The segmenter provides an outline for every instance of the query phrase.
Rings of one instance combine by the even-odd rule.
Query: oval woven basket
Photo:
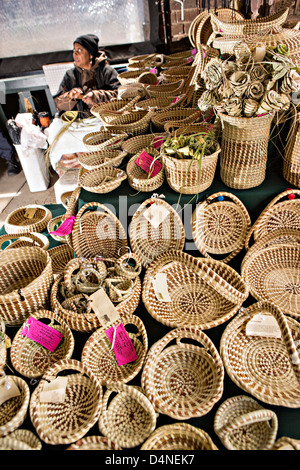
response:
[[[258,451],[265,450],[271,450],[276,438],[278,427],[278,420],[275,412],[264,408],[254,399],[245,395],[237,395],[224,401],[218,409],[215,415],[214,422],[214,430],[225,447],[229,450],[254,450]]]
[[[89,133],[84,136],[82,140],[86,148],[90,151],[103,150],[107,148],[112,150],[120,148],[123,141],[127,138],[127,134],[121,131],[116,135],[112,135],[111,131],[103,130],[100,132],[95,132]]]
[[[100,432],[118,445],[123,448],[132,448],[137,446],[144,442],[154,430],[156,426],[156,421],[157,417],[155,411],[147,397],[142,392],[138,387],[121,384],[110,384],[104,394],[102,410],[98,423]]]
[[[234,318],[229,323],[223,333],[220,343],[220,352],[226,371],[233,382],[240,388],[264,403],[292,408],[299,408],[300,401],[299,372],[299,356],[296,349],[296,345],[300,338],[299,322],[281,313],[279,309],[267,302],[257,302],[243,310]],[[274,316],[281,333],[281,337],[246,335],[246,324],[257,314]]]
[[[114,123],[106,126],[100,127],[100,132],[109,132],[114,135],[115,134],[120,134],[125,133],[129,137],[143,134],[147,133],[150,124],[151,118],[155,111],[154,109],[148,111],[139,119],[131,123],[117,124]]]
[[[139,68],[138,70],[129,71],[125,71],[118,74],[118,78],[122,86],[125,86],[129,84],[135,83],[139,80],[138,79],[142,72]]]
[[[165,451],[176,450],[219,450],[216,446],[209,435],[203,430],[187,423],[179,422],[178,423],[170,424],[161,426],[155,430],[147,440],[141,446],[140,450],[161,450]]]
[[[122,449],[109,439],[103,436],[98,435],[94,436],[86,436],[74,443],[65,450],[81,450],[85,451],[96,450],[105,450],[103,451],[115,450],[120,451]]]
[[[166,133],[152,133],[148,134],[143,134],[132,137],[128,139],[122,143],[122,149],[131,155],[134,155],[140,151],[144,150],[145,148],[152,147],[155,140],[160,140],[166,136]]]
[[[120,220],[115,216],[111,210],[101,203],[93,202],[83,205],[78,212],[73,226],[72,237],[72,242],[75,253],[77,257],[92,258],[97,257],[101,257],[105,259],[116,259],[124,254],[128,252],[128,244],[126,232]]]
[[[110,166],[103,166],[105,167],[95,168],[91,170],[85,170],[83,167],[80,171],[78,179],[78,185],[87,191],[92,193],[101,194],[105,194],[110,192],[118,188],[121,184],[127,177],[126,172],[123,170]]]
[[[127,163],[126,170],[128,182],[130,186],[138,191],[145,192],[150,192],[154,191],[160,187],[163,183],[165,179],[163,165],[156,175],[152,176],[140,167],[136,162],[142,152],[140,152],[131,157]],[[145,152],[154,156],[156,161],[160,163],[159,152],[151,147],[147,147],[143,149]],[[150,171],[152,170],[150,166]]]
[[[203,329],[209,329],[221,324],[233,317],[246,299],[249,293],[247,285],[242,277],[231,267],[220,261],[202,258],[196,258],[186,253],[179,251],[169,251],[156,257],[146,272],[142,288],[142,299],[147,310],[155,320],[172,328],[189,326],[189,325]],[[157,274],[166,278],[166,288],[170,299],[164,300],[157,298],[153,283],[156,278]]]
[[[156,97],[158,98],[163,97],[161,98],[172,97],[174,99],[183,93],[184,85],[184,79],[180,79],[180,80],[173,82],[165,84],[163,83],[159,85],[150,85],[147,87],[147,91],[149,95],[150,98],[154,98]]]
[[[42,450],[42,442],[30,430],[22,429],[17,429],[5,437],[0,439],[0,450]]]
[[[148,112],[148,110],[136,110],[136,109],[126,113],[112,116],[107,114],[102,116],[103,126],[105,126],[108,131],[110,126],[126,125],[133,125],[138,121],[139,121],[144,117],[145,117]],[[107,117],[109,119],[106,119],[106,115]]]
[[[173,121],[178,122],[179,120],[182,125],[187,124],[191,122],[193,123],[198,121],[201,119],[202,113],[195,108],[187,108],[175,107],[177,108],[157,111],[151,119],[153,124],[154,124],[158,131],[164,131],[164,125],[167,123],[172,123]]]
[[[33,247],[31,246],[37,246],[45,250],[47,250],[49,246],[49,240],[45,234],[35,232],[37,233],[32,232],[32,233],[21,234],[15,233],[9,234],[5,234],[0,236],[0,252],[5,249],[12,248],[19,248],[25,246]]]
[[[68,359],[70,360],[63,360],[57,363],[47,371],[33,392],[31,397],[29,410],[32,423],[39,437],[47,444],[70,444],[77,440],[82,438],[94,425],[98,421],[101,410],[103,393],[101,384],[91,371],[84,365],[76,360]],[[64,401],[58,403],[41,401],[40,394],[44,389],[46,383],[55,379],[61,373],[68,379],[65,391]]]
[[[142,100],[136,104],[136,109],[144,109],[149,110],[153,108],[157,110],[158,109],[175,108],[180,105],[185,98],[185,95],[180,95],[177,100],[176,100],[172,97],[165,96],[167,97],[151,98]]]
[[[272,450],[300,450],[300,440],[284,436],[280,438],[275,442],[273,447]]]
[[[30,314],[45,306],[49,300],[50,294],[50,290],[53,280],[52,262],[49,254],[46,250],[36,247],[23,247],[10,250],[6,250],[0,254],[0,314],[6,325],[16,326],[22,324]]]
[[[223,392],[224,370],[222,362],[218,352],[211,340],[198,327],[174,328],[151,347],[147,355],[141,378],[142,388],[157,412],[169,416],[174,419],[182,421],[195,417],[200,417],[208,413],[221,397]],[[171,343],[175,340],[176,344]]]
[[[96,330],[87,340],[82,350],[81,361],[89,367],[99,379],[103,385],[112,384],[126,383],[132,380],[140,371],[144,362],[148,348],[148,340],[146,328],[140,318],[131,314],[122,316],[122,323],[126,330],[136,352],[138,359],[125,365],[118,365],[113,351],[112,346],[105,333],[107,327]],[[118,322],[113,324],[117,326]]]
[[[208,196],[205,200],[197,205],[192,217],[192,233],[193,239],[197,248],[203,256],[208,257],[216,258],[220,261],[227,263],[237,255],[244,247],[246,237],[251,227],[251,221],[250,216],[246,208],[239,198],[231,193],[221,191]]]
[[[140,97],[138,97],[131,99],[116,99],[94,105],[91,109],[91,113],[99,119],[101,119],[101,115],[104,113],[112,113],[118,114],[130,111],[134,108],[135,104],[139,101]]]
[[[78,201],[80,196],[81,190],[81,188],[77,186],[74,190],[70,192],[66,200],[65,199],[66,210],[65,214],[63,216],[63,220],[66,220],[68,217],[77,215],[76,214],[78,209]]]
[[[72,247],[67,244],[63,244],[59,245],[49,249],[48,252],[52,261],[52,264],[53,274],[58,274],[64,271],[65,267],[70,260],[74,258],[74,252],[72,248]]]
[[[152,197],[144,201],[139,207],[133,215],[129,229],[129,237],[131,246],[133,251],[144,267],[147,268],[154,259],[159,255],[170,250],[183,250],[185,239],[185,230],[181,218],[172,206],[165,201],[157,197]],[[166,213],[169,212],[164,220],[163,219],[156,229],[144,215],[149,208],[154,204],[158,205],[158,209],[162,210]]]
[[[53,218],[48,222],[47,226],[47,230],[51,238],[61,243],[67,243],[68,241],[69,236],[67,234],[66,236],[62,235],[56,235],[54,232],[60,227],[63,222],[64,215],[60,215]]]
[[[25,420],[27,413],[30,400],[30,390],[28,384],[21,378],[17,376],[11,375],[6,376],[6,380],[15,384],[19,390],[20,394],[16,396],[12,397],[5,401],[0,405],[0,438],[7,436],[21,426]],[[0,379],[4,381],[4,378]]]
[[[51,211],[47,208],[43,206],[39,205],[32,204],[30,205],[24,206],[16,209],[9,214],[5,219],[4,226],[6,233],[11,234],[22,234],[32,232],[42,232],[47,226],[48,222],[52,219],[52,215]]]
[[[28,378],[39,378],[55,363],[63,359],[70,359],[74,351],[75,341],[72,332],[63,319],[53,312],[45,310],[40,310],[34,313],[31,317],[47,325],[63,335],[62,340],[53,352],[40,344],[28,338],[22,334],[23,329],[26,325],[26,323],[18,330],[13,339],[10,352],[10,356],[13,367],[21,375]]]
[[[104,150],[95,151],[82,154],[79,157],[79,163],[87,170],[92,170],[98,168],[105,167],[109,165],[116,167],[120,166],[123,160],[128,153],[119,149],[112,150],[108,149]]]

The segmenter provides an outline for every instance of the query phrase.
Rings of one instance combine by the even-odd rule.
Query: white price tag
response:
[[[43,390],[40,393],[40,402],[47,403],[51,402],[52,403],[60,403],[64,402],[65,398],[65,393],[68,381],[68,377],[57,377],[49,382],[45,383]]]
[[[154,228],[158,228],[159,226],[166,218],[170,213],[168,209],[165,206],[154,203],[143,213],[144,217],[149,221]]]
[[[20,391],[18,387],[14,381],[13,378],[5,376],[6,377],[1,379],[0,392],[0,405],[4,404],[3,403],[11,398],[15,397],[20,395]]]
[[[164,273],[157,273],[155,277],[155,279],[153,279],[153,286],[157,300],[164,302],[171,302],[171,300],[168,289],[167,280],[167,275]]]
[[[253,318],[247,323],[246,328],[246,335],[253,336],[272,337],[277,338],[281,338],[281,333],[280,329],[276,320],[273,316],[260,313],[253,316]]]
[[[102,325],[104,326],[108,324],[116,322],[120,320],[120,315],[116,308],[108,296],[103,288],[100,288],[92,294],[89,298],[92,302],[92,308],[96,315],[99,319]]]
[[[28,206],[27,207],[25,213],[25,217],[31,219],[33,218],[35,214],[37,209],[36,207]]]

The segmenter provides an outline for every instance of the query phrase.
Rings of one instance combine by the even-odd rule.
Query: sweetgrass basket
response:
[[[100,432],[119,446],[123,448],[133,448],[143,443],[155,429],[157,417],[154,408],[148,399],[141,390],[137,387],[124,384],[110,384],[103,396],[103,404],[101,414],[98,423]]]
[[[175,107],[177,108],[157,111],[156,112],[151,119],[153,124],[154,124],[158,131],[164,131],[164,125],[167,123],[172,123],[173,121],[177,122],[179,121],[181,125],[196,122],[202,119],[202,112],[194,108],[187,108]]]
[[[81,188],[77,186],[74,190],[70,192],[66,200],[65,199],[66,210],[65,214],[63,216],[63,220],[66,220],[68,217],[77,215],[76,214],[78,209],[78,201],[80,196],[81,190]]]
[[[52,218],[52,214],[50,210],[44,206],[33,204],[25,206],[16,209],[9,214],[5,219],[4,226],[6,233],[11,234],[23,234],[31,232],[42,232],[46,228],[48,223]]]
[[[155,430],[145,442],[141,446],[140,450],[154,450],[158,451],[183,450],[218,450],[218,449],[207,432],[190,424],[181,422],[177,422],[175,423],[161,426]]]
[[[13,375],[7,375],[5,380],[12,381],[18,387],[20,394],[7,400],[0,405],[0,438],[4,437],[8,435],[14,431],[22,425],[26,418],[29,404],[30,400],[30,390],[28,385],[25,380],[17,376]],[[3,382],[4,378],[1,379]]]
[[[245,395],[237,395],[224,401],[218,409],[215,415],[214,422],[214,430],[227,450],[254,450],[258,451],[265,450],[271,450],[276,438],[278,427],[278,420],[275,412],[264,408],[254,399]]]
[[[172,97],[165,96],[167,97],[150,98],[142,100],[135,105],[136,109],[143,109],[148,110],[153,109],[151,108],[158,109],[175,108],[181,105],[185,98],[185,95],[180,95],[177,100],[176,99]]]
[[[155,320],[172,328],[192,326],[205,330],[219,325],[232,318],[237,312],[249,294],[248,286],[235,269],[220,261],[204,258],[196,258],[186,253],[179,251],[169,251],[156,257],[146,272],[142,288],[142,299],[147,310]],[[160,299],[155,290],[156,275],[166,278],[166,287],[169,298]]]
[[[39,378],[55,363],[63,359],[70,359],[73,353],[75,344],[72,332],[63,319],[53,312],[45,310],[40,310],[31,316],[37,320],[41,321],[64,336],[56,349],[52,352],[33,340],[29,339],[21,333],[26,323],[18,330],[13,339],[10,352],[10,356],[12,364],[15,370],[24,377],[31,378]]]
[[[42,450],[42,443],[39,439],[34,433],[29,430],[23,429],[17,429],[5,437],[0,438],[0,450]]]
[[[121,184],[127,177],[127,175],[125,171],[121,169],[110,166],[105,166],[87,170],[83,168],[80,170],[78,178],[78,185],[82,188],[89,192],[99,194],[103,194],[108,193],[118,188]]]
[[[74,258],[74,252],[71,246],[67,244],[61,244],[49,249],[48,252],[52,261],[52,264],[53,274],[58,274],[64,271],[65,267],[70,260]]]
[[[47,226],[47,230],[51,238],[61,243],[67,243],[68,241],[69,236],[67,235],[58,235],[54,233],[61,225],[63,223],[64,215],[60,215],[53,218],[48,222]]]
[[[193,239],[197,248],[203,256],[208,257],[216,258],[220,261],[227,263],[237,255],[244,247],[246,237],[251,227],[251,221],[250,216],[246,208],[239,198],[231,193],[222,191],[208,196],[205,200],[197,205],[192,217],[192,233]]]
[[[93,426],[98,421],[101,410],[103,392],[101,384],[91,371],[79,361],[72,359],[67,359],[57,363],[46,372],[32,394],[29,409],[30,417],[33,425],[39,437],[47,444],[55,445],[60,444],[70,444],[82,438]],[[44,389],[46,383],[55,379],[61,373],[68,379],[65,392],[64,401],[58,403],[41,401],[40,394]]]
[[[292,438],[285,436],[284,436],[280,438],[275,442],[273,447],[272,450],[300,450],[300,440]]]
[[[127,134],[125,132],[119,131],[119,133],[115,135],[111,135],[113,134],[104,129],[100,132],[94,132],[86,134],[82,139],[85,146],[89,151],[92,151],[108,149],[118,149],[121,147],[121,143],[127,138]]]
[[[135,105],[140,99],[139,95],[138,97],[131,99],[120,99],[110,100],[110,101],[97,104],[91,107],[91,113],[100,120],[103,113],[109,113],[118,115],[118,114],[130,111],[134,108]]]
[[[46,235],[36,232],[37,233],[31,232],[33,233],[19,234],[20,233],[5,234],[0,236],[0,251],[10,248],[19,248],[25,246],[37,246],[43,249],[47,250],[49,246],[49,240]]]
[[[66,450],[81,450],[85,451],[94,450],[103,450],[107,451],[112,450],[123,450],[109,439],[103,436],[98,435],[92,436],[87,436],[70,445]]]
[[[100,127],[100,132],[110,132],[112,135],[125,133],[129,137],[137,135],[145,134],[148,130],[150,124],[151,118],[155,111],[154,109],[147,111],[141,118],[130,123],[124,123],[116,124],[114,123]]]
[[[167,133],[151,133],[147,134],[143,134],[132,137],[128,139],[122,143],[122,149],[131,155],[134,155],[140,151],[144,150],[145,148],[153,146],[155,139],[160,139],[165,137]]]
[[[140,167],[136,162],[141,152],[131,157],[127,163],[126,170],[128,182],[130,186],[138,191],[145,192],[150,192],[154,191],[160,187],[163,183],[165,179],[163,165],[160,170],[156,175],[152,176]],[[156,161],[160,162],[159,152],[151,147],[147,147],[143,149],[147,154],[151,153],[155,158],[157,156]]]
[[[0,314],[6,325],[16,326],[22,324],[30,314],[45,306],[50,298],[50,290],[53,280],[52,262],[49,253],[45,250],[38,247],[22,247],[3,251],[0,255]]]
[[[163,414],[180,421],[207,414],[221,397],[223,392],[224,370],[221,359],[217,350],[206,334],[196,327],[174,328],[151,347],[147,355],[141,378],[142,388],[157,412]],[[172,344],[174,339],[176,343]]]
[[[115,115],[112,116],[107,114],[102,116],[103,125],[108,131],[110,126],[119,125],[128,125],[133,124],[142,119],[148,112],[148,110],[133,110],[131,111],[123,114]],[[108,119],[106,119],[106,116],[108,116]]]
[[[142,72],[139,68],[138,70],[131,70],[122,72],[118,74],[118,78],[122,86],[125,86],[129,84],[135,83],[139,80],[138,79]]]
[[[81,361],[88,366],[104,385],[111,384],[127,383],[137,376],[143,366],[148,348],[148,339],[146,329],[141,319],[135,315],[130,314],[122,316],[121,321],[125,328],[136,352],[138,359],[125,365],[118,365],[115,356],[112,346],[105,333],[106,327],[97,329],[87,340],[82,350]],[[117,326],[119,322],[115,322],[114,325]]]
[[[285,147],[283,163],[283,175],[286,180],[291,184],[300,189],[300,133],[299,128],[300,116],[300,112],[292,108],[291,115],[292,113],[289,135],[286,147]]]
[[[220,352],[226,371],[233,382],[240,388],[262,402],[289,408],[299,408],[300,401],[299,372],[299,357],[296,347],[300,337],[299,323],[294,319],[284,314],[276,307],[268,302],[257,302],[242,310],[230,322],[226,327],[220,340]],[[246,327],[248,323],[256,315],[264,315],[274,317],[281,332],[281,337],[246,335]]]
[[[160,98],[173,97],[173,99],[178,96],[182,94],[184,86],[184,79],[179,79],[177,81],[165,84],[163,83],[159,85],[150,85],[147,87],[147,91],[149,95],[150,98],[156,98],[154,97]]]
[[[120,166],[123,160],[128,153],[119,149],[106,149],[104,150],[94,151],[86,153],[80,155],[79,162],[84,169],[88,170],[92,170],[96,168],[106,167],[108,165],[116,167]]]

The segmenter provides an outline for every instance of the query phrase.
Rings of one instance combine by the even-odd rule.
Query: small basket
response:
[[[280,438],[275,442],[273,447],[272,450],[300,450],[300,440],[284,436]]]
[[[98,168],[110,166],[116,167],[120,166],[123,160],[128,153],[119,149],[112,150],[106,149],[104,150],[95,151],[82,154],[79,158],[79,161],[83,168],[87,170],[92,170]]]
[[[73,353],[75,342],[72,332],[63,319],[51,311],[40,310],[31,316],[39,321],[41,321],[64,336],[55,351],[51,352],[47,348],[23,335],[22,331],[26,323],[19,329],[13,339],[10,352],[10,356],[13,367],[21,375],[28,378],[39,378],[55,363],[63,359],[70,359]]]
[[[213,442],[210,436],[203,430],[187,423],[179,422],[177,423],[161,426],[155,430],[152,434],[141,446],[140,450],[154,450],[159,451],[182,450],[219,450]]]
[[[52,264],[53,274],[58,274],[64,271],[65,267],[70,260],[74,258],[74,252],[71,246],[67,244],[62,244],[57,246],[56,246],[48,250],[48,252],[52,261]]]
[[[130,71],[125,71],[118,74],[118,78],[122,86],[125,86],[129,84],[135,83],[137,82],[139,77],[141,74],[142,73],[140,69],[136,70]]]
[[[23,429],[17,429],[5,437],[0,438],[0,450],[19,450],[17,451],[24,450],[42,450],[42,443],[36,435],[29,430]]]
[[[136,352],[138,359],[125,365],[118,365],[111,344],[106,335],[105,331],[108,327],[97,329],[89,338],[82,349],[81,361],[90,368],[103,385],[112,384],[112,385],[129,382],[139,373],[144,363],[148,347],[148,339],[146,330],[144,325],[140,318],[131,314],[123,316],[121,321],[125,328]],[[119,323],[114,323],[115,327]]]
[[[48,252],[38,247],[23,247],[10,250],[6,250],[0,254],[0,314],[6,325],[16,326],[22,324],[28,317],[32,313],[45,306],[50,298],[50,290],[53,280],[53,272],[51,259]]]
[[[181,251],[169,251],[156,257],[146,272],[142,288],[142,299],[147,310],[153,318],[159,322],[172,328],[192,326],[201,328],[203,330],[215,327],[231,319],[237,312],[249,294],[248,287],[243,278],[231,267],[220,261],[203,258],[197,258]],[[154,288],[154,281],[157,274],[164,275],[166,279],[166,288],[169,298],[160,299]]]
[[[135,105],[140,99],[139,95],[138,97],[131,99],[119,99],[111,100],[107,102],[100,103],[93,106],[90,111],[96,117],[101,120],[101,115],[104,113],[114,113],[118,114],[130,111],[134,108]]]
[[[132,218],[129,230],[130,243],[135,254],[146,269],[154,259],[159,255],[170,250],[183,250],[185,239],[185,230],[181,218],[172,206],[165,201],[157,197],[152,197],[144,201],[135,212]],[[156,229],[144,215],[145,211],[154,204],[157,205],[158,210],[168,211],[169,213]]]
[[[166,96],[166,97],[151,98],[143,100],[142,100],[136,104],[136,109],[143,109],[147,110],[154,109],[158,110],[162,109],[171,108],[175,108],[180,105],[185,98],[185,95],[180,95],[177,100],[176,98],[170,97]]]
[[[152,146],[156,138],[157,139],[164,138],[166,135],[166,133],[151,133],[149,134],[144,134],[135,136],[128,139],[122,143],[122,149],[131,155],[134,155],[140,151],[141,151],[148,147]]]
[[[50,236],[55,240],[61,243],[67,243],[68,241],[69,236],[67,235],[56,235],[54,232],[60,227],[63,222],[64,215],[60,215],[55,217],[49,221],[47,226],[47,230]]]
[[[103,126],[109,131],[110,126],[134,125],[137,121],[139,121],[144,117],[145,117],[148,112],[148,110],[134,110],[127,113],[112,116],[110,115],[103,115],[102,120],[103,122],[104,120]],[[106,120],[106,116],[108,116],[109,120]]]
[[[158,98],[163,97],[161,98],[171,97],[175,98],[182,94],[184,86],[184,79],[180,79],[180,80],[166,84],[154,85],[150,85],[147,87],[147,91],[149,95],[150,98]]]
[[[6,376],[6,380],[11,381],[15,383],[19,390],[20,394],[7,400],[0,405],[0,438],[7,436],[21,426],[25,420],[27,413],[30,400],[30,391],[29,387],[25,381],[21,378],[17,376],[11,375]]]
[[[82,438],[94,425],[98,421],[101,410],[103,392],[101,384],[91,371],[84,365],[78,361],[70,359],[58,362],[46,372],[32,394],[29,409],[31,421],[39,437],[47,444],[57,445],[58,444],[70,444],[77,440]],[[56,378],[61,372],[68,379],[63,402],[41,402],[40,397],[40,392],[42,392],[46,383]]]
[[[123,450],[109,439],[103,436],[98,435],[96,436],[86,436],[74,443],[65,450],[81,450],[86,451],[95,450],[97,451],[102,450],[107,451],[111,450],[118,451]]]
[[[125,124],[113,124],[106,126],[100,127],[100,132],[109,132],[112,134],[120,134],[124,133],[129,137],[137,135],[145,134],[148,130],[152,115],[154,114],[155,110],[151,109],[153,110],[146,111],[148,112],[144,116],[137,120],[131,123]]]
[[[223,392],[224,370],[222,362],[218,352],[211,340],[197,327],[186,327],[172,330],[154,344],[149,350],[143,370],[141,380],[143,390],[157,412],[163,414],[180,421],[203,416],[211,410],[215,403],[219,401]],[[173,340],[177,343],[171,344]]]
[[[232,319],[223,332],[220,343],[220,352],[226,371],[233,382],[240,388],[264,403],[292,408],[299,408],[300,404],[300,362],[296,347],[300,339],[299,322],[281,313],[279,309],[267,302],[258,302],[242,310],[236,317]],[[273,316],[276,321],[281,332],[281,337],[246,335],[246,326],[253,317],[260,314]]]
[[[126,169],[127,176],[129,185],[134,189],[138,191],[145,192],[152,192],[159,188],[163,183],[165,179],[163,165],[160,170],[156,175],[152,176],[140,167],[136,162],[141,152],[140,152],[130,158],[127,164]],[[147,148],[147,147],[143,150],[147,153],[150,153],[157,157],[155,161],[160,162],[159,152],[151,147]]]
[[[108,149],[114,150],[115,149],[120,149],[122,142],[127,138],[127,134],[121,131],[116,135],[112,135],[111,131],[103,130],[100,132],[93,132],[85,135],[82,140],[86,148],[90,151],[94,151]]]
[[[102,410],[98,423],[100,432],[119,446],[123,448],[132,448],[137,446],[144,442],[155,429],[157,416],[148,398],[136,387],[123,384],[110,384],[104,394]],[[111,398],[112,394],[116,395]]]
[[[7,234],[23,234],[31,232],[42,232],[47,226],[48,222],[52,219],[52,215],[50,210],[44,206],[32,204],[30,205],[24,206],[17,209],[8,215],[4,223],[4,227]]]
[[[79,174],[78,181],[78,185],[87,191],[92,193],[101,194],[105,194],[110,192],[118,188],[125,179],[126,181],[127,175],[125,171],[111,166],[103,166],[105,167],[95,168],[93,170],[89,170],[81,169]]]
[[[184,108],[176,107],[178,108],[157,111],[152,118],[152,122],[159,131],[164,131],[164,125],[167,123],[180,122],[180,125],[183,125],[196,122],[200,120],[203,113],[195,108]]]
[[[247,209],[236,195],[226,192],[219,192],[211,195],[202,202],[198,204],[193,214],[192,221],[192,233],[193,239],[197,248],[203,256],[208,257],[216,258],[220,261],[227,263],[237,255],[244,247],[246,237],[251,227],[251,220]]]
[[[276,438],[278,427],[278,421],[276,413],[261,406],[257,401],[250,397],[243,395],[238,395],[224,401],[218,409],[215,415],[214,422],[214,430],[227,450],[244,450],[248,451],[253,450],[259,451],[264,450],[271,450]]]
[[[21,234],[18,233],[6,234],[0,236],[0,252],[10,248],[18,248],[26,246],[32,247],[33,246],[37,246],[45,250],[47,250],[49,246],[49,240],[45,234],[39,233],[35,233],[31,233]],[[3,247],[4,243],[6,246]]]
[[[67,201],[66,202],[66,211],[62,218],[63,221],[70,217],[71,216],[75,216],[78,210],[78,201],[80,196],[81,190],[81,188],[77,186],[70,194]]]

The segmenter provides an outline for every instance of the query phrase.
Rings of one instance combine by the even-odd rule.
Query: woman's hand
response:
[[[82,97],[82,101],[87,104],[87,106],[91,107],[92,106],[95,104],[95,97],[93,91],[90,91]]]
[[[73,89],[69,91],[69,97],[72,99],[81,99],[83,94],[83,90],[80,88],[73,88]]]

